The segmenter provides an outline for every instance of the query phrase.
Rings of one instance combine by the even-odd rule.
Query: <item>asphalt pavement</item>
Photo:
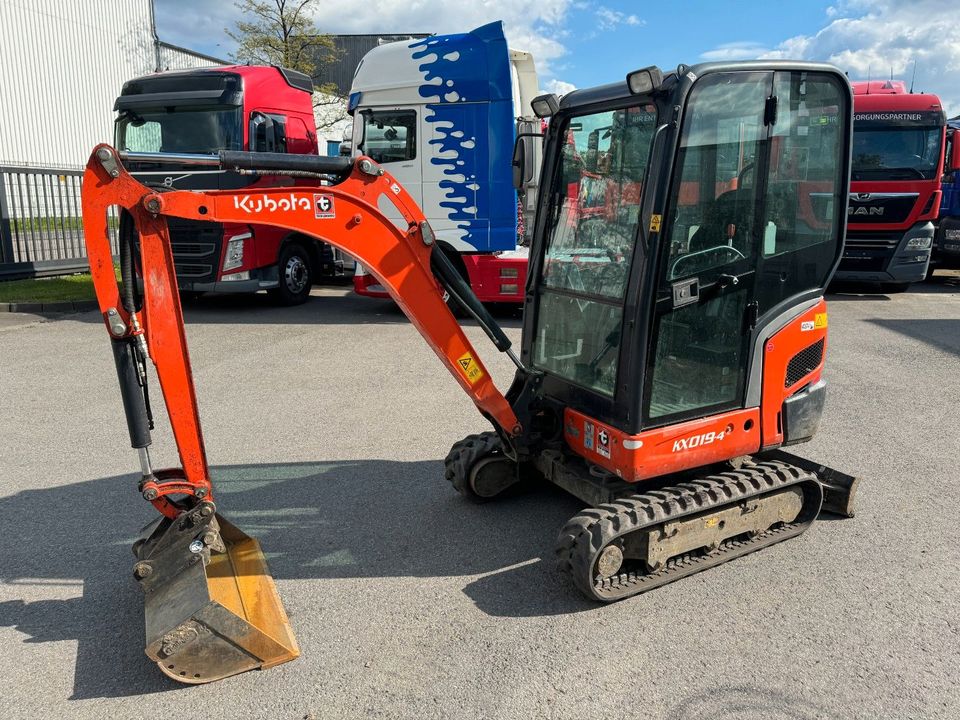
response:
[[[822,520],[800,537],[613,606],[594,606],[553,570],[552,549],[561,525],[581,508],[577,501],[550,487],[480,507],[460,499],[443,479],[442,460],[453,441],[486,425],[413,328],[391,303],[355,297],[344,288],[321,288],[302,308],[278,309],[264,296],[212,299],[187,308],[186,319],[206,444],[223,514],[261,540],[303,652],[298,661],[208,685],[187,688],[164,678],[142,653],[142,602],[128,545],[153,511],[136,493],[137,454],[129,448],[107,336],[96,312],[40,322],[35,317],[7,318],[0,325],[0,692],[3,718],[558,718],[785,719],[960,718],[960,552],[957,534],[960,379],[960,278],[949,278],[896,295],[846,293],[830,296],[829,398],[819,435],[796,452],[863,478],[853,520]],[[468,332],[503,389],[508,385],[512,365],[472,326]],[[156,465],[175,464],[172,441],[167,431],[155,434]],[[519,340],[519,318],[503,312],[508,335]]]

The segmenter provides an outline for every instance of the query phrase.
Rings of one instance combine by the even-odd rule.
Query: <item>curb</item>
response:
[[[21,313],[66,313],[90,311],[98,308],[98,302],[91,300],[87,301],[55,302],[42,303],[32,302],[0,303],[0,312]]]

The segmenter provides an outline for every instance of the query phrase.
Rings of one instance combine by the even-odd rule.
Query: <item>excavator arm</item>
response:
[[[512,407],[497,387],[445,301],[437,276],[476,315],[480,306],[461,279],[459,288],[450,263],[435,246],[433,232],[417,205],[395,179],[369,159],[322,158],[224,152],[217,156],[154,156],[152,160],[212,166],[240,172],[315,177],[316,183],[229,191],[158,191],[141,184],[124,169],[121,156],[109,145],[99,145],[92,154],[83,179],[82,198],[85,237],[99,307],[112,341],[131,443],[140,453],[142,473],[139,491],[164,516],[145,528],[134,549],[138,559],[133,571],[146,592],[147,653],[170,677],[195,684],[293,659],[299,652],[258,543],[217,515],[197,407],[166,217],[212,222],[272,225],[329,243],[356,258],[379,280],[479,409],[506,442],[524,431]],[[147,359],[154,363],[183,467],[154,471],[148,453],[152,423],[146,378]],[[111,208],[118,208],[122,286],[117,283],[108,217]],[[481,324],[496,345],[519,365],[507,339],[493,323]],[[134,288],[142,282],[142,301]],[[139,265],[139,283],[132,271]]]

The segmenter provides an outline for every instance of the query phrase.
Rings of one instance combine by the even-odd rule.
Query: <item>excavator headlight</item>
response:
[[[629,90],[633,94],[638,95],[649,94],[657,90],[663,82],[663,75],[661,70],[655,66],[649,66],[649,67],[634,71],[628,74],[626,78]]]
[[[556,113],[559,109],[559,101],[555,94],[551,93],[536,97],[531,102],[531,107],[536,116],[542,119],[550,117]]]

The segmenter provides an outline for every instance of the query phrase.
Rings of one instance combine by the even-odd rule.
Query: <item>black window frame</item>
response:
[[[543,277],[551,233],[545,227],[538,229],[544,239],[528,269],[530,281],[537,276],[539,289],[534,298],[531,329],[539,327],[540,307],[545,291],[576,300],[583,300],[618,308],[621,314],[618,346],[614,350],[617,355],[613,390],[610,394],[536,364],[532,357],[535,341],[531,341],[525,359],[544,373],[546,387],[557,384],[571,388],[591,405],[598,405],[612,412],[619,406],[620,384],[626,344],[626,323],[632,324],[631,288],[635,281],[637,266],[645,256],[645,210],[650,204],[648,189],[651,181],[650,172],[658,139],[658,131],[662,126],[666,112],[664,106],[654,98],[646,95],[629,95],[609,101],[580,107],[577,111],[563,116],[560,123],[552,122],[549,133],[565,138],[571,121],[581,117],[648,105],[655,108],[657,116],[647,153],[637,211],[637,220],[634,226],[631,251],[623,292],[619,298],[546,285]],[[564,168],[562,153],[558,153],[556,162],[549,168],[550,178],[549,185],[545,185],[542,178],[537,221],[545,224],[551,211],[551,189],[563,184],[561,176]]]
[[[360,112],[362,120],[362,140],[358,147],[361,152],[380,164],[389,164],[399,162],[411,162],[417,159],[418,155],[419,119],[419,111],[415,108],[397,108],[365,109]],[[383,159],[383,155],[372,154],[368,146],[369,139],[368,134],[368,123],[378,116],[391,116],[395,117],[412,116],[413,123],[401,125],[407,130],[407,135],[404,141],[404,158]]]

